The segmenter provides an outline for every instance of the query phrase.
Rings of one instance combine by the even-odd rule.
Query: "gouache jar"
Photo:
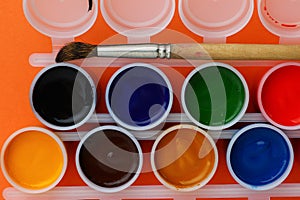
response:
[[[218,154],[216,146],[211,136],[201,129],[195,126],[183,124],[171,127],[158,136],[153,145],[151,152],[151,165],[156,178],[164,185],[172,190],[181,191],[194,191],[206,185],[212,178],[216,170],[218,163]]]
[[[88,1],[90,0],[76,0],[78,1],[68,0],[23,0],[23,8],[25,16],[29,23],[37,30],[47,36],[54,38],[69,38],[77,36],[82,34],[92,27],[97,17],[98,13],[98,1],[96,0]]]
[[[294,62],[286,62],[275,66],[265,73],[260,82],[258,89],[258,103],[260,110],[263,115],[269,122],[278,127],[282,129],[289,130],[295,130],[300,128],[300,87],[299,79],[300,73],[300,63]]]
[[[138,142],[133,135],[121,127],[113,126],[101,126],[90,131],[81,139],[76,152],[76,166],[80,176],[85,183],[92,188],[98,191],[108,193],[118,192],[130,186],[138,177],[141,171],[143,162],[142,150]]]
[[[187,28],[193,32],[205,38],[224,38],[228,36],[232,35],[240,31],[249,21],[253,13],[254,5],[253,0],[246,0],[242,1],[238,0],[233,0],[229,1],[223,0],[179,0],[178,10],[182,21]]]
[[[63,143],[53,132],[39,127],[28,127],[19,130],[12,134],[5,142],[1,151],[1,168],[4,176],[11,185],[22,192],[31,193],[40,193],[48,191],[57,185],[63,177],[67,167],[67,154]]]
[[[30,101],[32,109],[36,117],[45,125],[53,129],[60,130],[70,130],[80,126],[87,122],[94,112],[96,104],[96,88],[92,79],[84,69],[75,65],[68,63],[56,63],[43,68],[35,77],[30,88]]]
[[[112,0],[100,0],[100,6],[102,14],[107,24],[117,32],[130,38],[140,38],[149,37],[160,32],[165,29],[172,19],[175,11],[175,0],[128,0],[124,1]]]
[[[243,76],[233,67],[225,63],[213,62],[211,63],[206,63],[194,69],[186,78],[182,87],[181,98],[182,106],[185,113],[190,120],[198,126],[210,130],[221,130],[230,127],[239,121],[245,113],[249,102],[249,90],[246,82]]]
[[[110,114],[117,124],[131,130],[146,130],[154,128],[163,122],[167,117],[171,109],[173,101],[173,93],[171,84],[166,75],[158,68],[152,65],[144,63],[133,63],[124,66],[115,72],[108,82],[105,97],[106,105]]]
[[[282,38],[288,38],[294,42],[297,42],[297,37],[299,41],[300,33],[300,12],[299,14],[300,1],[298,0],[258,0],[258,11],[259,17],[262,23],[265,27],[268,30],[272,33]]]
[[[288,138],[283,131],[269,124],[252,124],[241,129],[233,136],[229,144],[227,152],[227,165],[230,172],[234,179],[240,184],[248,189],[257,190],[268,190],[274,188],[284,181],[289,174],[292,168],[294,159],[294,155],[292,146]]]

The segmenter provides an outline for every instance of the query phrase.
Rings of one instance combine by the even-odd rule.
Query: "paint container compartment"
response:
[[[30,199],[56,199],[60,198],[73,199],[100,199],[111,198],[115,199],[150,198],[162,198],[167,199],[172,198],[176,199],[217,198],[230,198],[269,199],[269,197],[287,197],[300,196],[299,184],[283,184],[270,191],[260,193],[246,189],[237,184],[223,184],[219,182],[218,184],[208,184],[199,190],[192,192],[182,193],[170,190],[162,186],[157,186],[150,184],[146,186],[132,186],[119,192],[112,194],[103,193],[84,186],[78,186],[57,187],[50,191],[41,195],[34,196],[22,193],[11,188],[5,190],[4,195],[7,199],[21,199],[26,197]],[[162,16],[167,21],[160,21],[159,25],[155,24],[153,29],[151,23],[144,18],[138,19],[147,27],[145,33],[140,23],[135,25],[134,21],[130,21],[131,16],[127,16],[127,21],[118,20],[118,14],[123,17],[122,12],[125,12],[126,7],[121,8],[115,7],[122,13],[110,13],[104,18],[105,13],[97,17],[103,17],[109,27],[104,27],[103,29],[111,28],[122,36],[125,36],[129,43],[136,42],[147,42],[151,41],[155,42],[168,41],[167,39],[174,41],[192,41],[190,40],[180,40],[183,38],[178,36],[165,39],[161,39],[155,36],[165,31],[167,26],[171,28],[178,27],[183,29],[188,27],[179,16],[179,1],[175,1],[174,5],[172,1],[169,1],[172,9],[168,12],[173,16],[167,15]],[[243,27],[248,25],[248,22],[252,16],[251,5],[243,18],[238,28],[236,27],[229,33],[216,34],[209,38],[209,34],[204,35],[200,32],[193,31],[189,28],[194,33],[192,42],[198,41],[202,42],[199,36],[203,36],[204,42],[216,42],[221,43],[226,42],[228,36],[232,36],[230,40],[236,42],[241,42],[235,38],[234,34],[239,32]],[[197,67],[207,61],[197,61],[193,62],[187,61],[177,61],[173,63],[169,61],[163,60],[159,63],[155,60],[146,61],[142,60],[143,62],[159,66],[169,76],[173,76],[168,71],[169,66],[180,69],[186,74],[185,67],[190,66]],[[253,66],[264,70],[268,67],[278,64],[278,61],[251,61],[226,61],[226,63],[238,68],[244,74],[252,71]],[[91,67],[100,67],[123,66],[130,63],[137,62],[141,62],[141,60],[116,60],[112,61],[109,59],[99,63],[95,60],[87,61],[82,64]],[[87,123],[100,124],[114,124],[115,122],[110,115],[103,113],[99,113],[90,117]],[[77,131],[75,132],[57,132],[60,138],[68,142],[78,141],[87,133],[84,131]],[[239,123],[249,123],[266,122],[266,120],[259,112],[251,113],[247,112],[239,121]],[[169,114],[165,120],[168,123],[191,123],[190,119],[184,114],[175,111]],[[33,66],[44,66],[54,62],[55,52],[51,56],[46,55],[39,57],[31,57],[30,61]],[[215,140],[219,139],[226,140],[230,139],[237,130],[233,129],[222,130],[222,134],[218,131],[209,131],[209,133]],[[43,33],[52,38],[53,44],[53,48],[57,50],[65,42],[72,41],[74,36],[68,35],[57,40],[57,37]],[[154,140],[157,136],[157,131],[148,130],[141,133],[152,137],[146,138],[142,140]],[[299,138],[299,131],[284,131],[292,138]],[[114,20],[126,28],[115,28],[109,20]],[[103,40],[108,39],[100,34],[102,30],[98,30],[95,34]],[[170,83],[177,85],[181,85],[181,80],[179,81],[174,78]],[[250,102],[250,111],[256,110],[254,105]],[[223,24],[229,24],[234,18],[221,25],[227,29],[228,27]],[[135,135],[140,135],[141,131],[137,131]],[[107,41],[111,43],[115,42],[114,39]],[[163,10],[161,6],[157,6],[157,9]],[[175,5],[175,16],[172,12]],[[111,9],[102,12],[113,12]],[[208,26],[210,28],[217,24],[212,24]],[[250,80],[250,85],[253,91],[253,86]],[[197,20],[188,19],[196,23]],[[175,92],[178,92],[178,88],[175,87]],[[118,2],[118,6],[124,3]],[[147,29],[153,31],[148,33]],[[98,9],[96,5],[93,9]],[[214,29],[213,33],[218,33]],[[250,98],[254,96],[250,93]],[[246,75],[246,81],[249,81]],[[171,24],[174,19],[175,23]],[[188,3],[193,1],[185,1]],[[97,0],[94,4],[97,5]],[[252,33],[249,33],[250,38]],[[186,34],[182,32],[182,35]]]
[[[198,127],[185,124],[180,124],[182,125],[173,126],[161,133],[156,139],[152,147],[150,160],[153,172],[156,177],[163,185],[172,190],[182,192],[186,192],[198,190],[207,184],[211,180],[215,173],[218,165],[218,152],[214,141],[210,135]]]
[[[249,98],[249,90],[246,82],[242,74],[233,67],[227,64],[218,62],[213,62],[211,63],[206,63],[197,67],[186,77],[182,87],[181,98],[181,102],[184,112],[191,121],[198,126],[210,130],[222,130],[230,127],[239,121],[244,115],[248,106]]]
[[[264,117],[272,124],[284,130],[299,130],[300,126],[299,121],[299,98],[298,94],[299,86],[298,75],[300,71],[300,63],[296,62],[284,62],[273,67],[265,73],[260,82],[257,95],[259,108]]]
[[[1,168],[6,178],[14,187],[23,192],[34,194],[43,193],[53,188],[60,182],[64,175],[67,168],[67,155],[65,147],[59,137],[52,132],[46,129],[38,127],[27,127],[14,132],[5,142],[1,151]]]
[[[300,16],[298,10],[300,5],[300,1],[288,0],[284,1],[276,0],[258,0],[257,3],[259,16],[262,23],[265,27],[268,30],[272,33],[280,37],[280,43],[293,44],[299,44],[300,32]]]
[[[93,114],[95,110],[97,98],[96,89],[94,82],[89,74],[85,70],[78,66],[70,63],[56,63],[58,64],[53,64],[46,67],[37,74],[32,82],[30,90],[30,104],[34,114],[43,124],[50,128],[57,130],[68,130],[75,129],[86,123]]]
[[[52,53],[36,53],[31,55],[30,59],[30,63],[34,66],[44,66],[53,63],[57,52],[65,43],[73,41],[75,37],[80,35],[88,31],[93,25],[97,17],[98,13],[98,1],[96,0],[89,1],[85,0],[80,0],[75,2],[71,0],[41,0],[23,0],[23,8],[24,14],[27,20],[36,30],[52,39]]]
[[[287,177],[290,173],[294,162],[294,153],[292,145],[289,139],[283,131],[273,126],[266,124],[251,124],[239,130],[230,141],[227,149],[226,160],[230,173],[238,183],[246,188],[259,191],[269,190],[274,188],[281,184]]]
[[[76,167],[80,176],[85,183],[92,188],[100,192],[107,193],[115,193],[125,189],[132,185],[138,177],[142,169],[143,161],[142,150],[139,143],[131,133],[124,129],[116,126],[102,126],[92,130],[81,139],[76,151]]]
[[[165,121],[172,107],[173,101],[173,92],[171,84],[166,75],[158,68],[152,65],[144,63],[132,63],[122,67],[112,75],[107,85],[105,95],[105,100],[108,111],[116,123],[130,130],[142,131],[156,128]]]

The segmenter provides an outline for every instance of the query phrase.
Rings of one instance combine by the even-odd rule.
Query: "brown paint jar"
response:
[[[86,184],[97,191],[110,193],[120,191],[130,186],[138,177],[142,167],[143,160],[141,147],[136,139],[127,131],[121,127],[113,126],[103,126],[94,129],[87,133],[82,139],[77,149],[76,156],[76,166],[80,176]]]

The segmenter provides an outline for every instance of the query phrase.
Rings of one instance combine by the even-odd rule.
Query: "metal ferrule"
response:
[[[169,44],[157,44],[152,43],[148,44],[132,44],[110,45],[102,45],[97,47],[97,53],[98,57],[110,57],[131,58],[170,58],[171,52],[171,45]]]

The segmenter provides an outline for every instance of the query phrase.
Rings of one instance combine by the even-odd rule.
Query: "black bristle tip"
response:
[[[93,2],[92,0],[89,0],[89,5],[88,12],[92,10]]]
[[[55,60],[57,63],[80,59],[84,59],[84,58],[96,56],[96,45],[86,44],[88,43],[76,42],[71,42],[61,48],[57,55]]]

